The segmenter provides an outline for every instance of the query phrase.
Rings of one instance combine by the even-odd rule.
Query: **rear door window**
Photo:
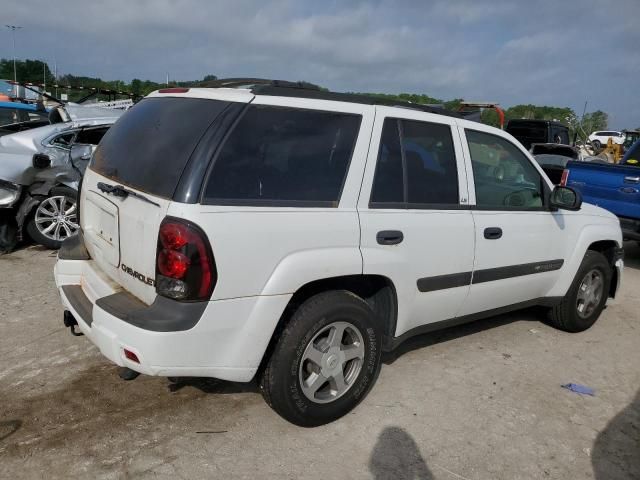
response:
[[[249,107],[224,144],[216,158],[206,184],[203,203],[220,204],[295,206],[326,206],[337,207],[361,123],[361,116],[345,113],[257,105]]]
[[[162,98],[152,97],[143,100],[128,111],[109,129],[102,139],[93,157],[91,169],[98,173],[115,181],[163,198],[172,198],[183,171],[192,153],[205,132],[229,103],[216,100],[189,98],[166,97]]]
[[[384,123],[370,202],[371,208],[446,208],[459,202],[457,167],[450,125],[387,118]]]

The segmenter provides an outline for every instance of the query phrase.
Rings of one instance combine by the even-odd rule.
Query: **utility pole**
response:
[[[169,84],[169,74],[167,71],[166,76],[166,85],[168,88]]]
[[[16,61],[15,42],[15,31],[18,29],[24,28],[22,26],[8,25],[4,25],[12,31],[13,51],[13,55],[14,77],[14,82],[17,82]]]

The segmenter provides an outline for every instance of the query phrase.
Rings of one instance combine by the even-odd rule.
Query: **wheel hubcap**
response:
[[[64,196],[53,196],[44,200],[38,207],[35,214],[35,223],[38,230],[42,235],[52,240],[61,241],[75,234],[79,227],[77,223],[77,209],[76,200],[72,198]]]
[[[299,367],[299,379],[302,391],[309,400],[318,403],[328,403],[335,400],[345,394],[354,384],[362,368],[365,352],[362,334],[355,326],[347,322],[334,322],[324,327],[314,336],[305,349]]]
[[[578,315],[582,318],[587,318],[597,309],[602,297],[604,284],[602,275],[600,271],[595,269],[588,272],[583,278],[579,286],[576,305]]]

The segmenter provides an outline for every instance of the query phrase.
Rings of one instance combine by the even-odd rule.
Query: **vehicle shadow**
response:
[[[469,323],[440,330],[409,338],[392,351],[383,353],[382,362],[387,365],[390,365],[403,355],[411,351],[434,345],[506,325],[517,321],[544,322],[546,315],[543,308],[535,307],[529,308],[496,316],[481,320],[477,320]]]
[[[595,480],[616,480],[640,478],[640,390],[628,406],[612,419],[606,427],[598,434],[593,447],[591,457]]]
[[[225,394],[248,393],[259,393],[259,388],[255,379],[247,383],[239,383],[226,381],[213,378],[201,377],[171,377],[170,382],[168,387],[170,392],[176,392],[186,387],[191,387],[208,394]]]
[[[421,454],[415,441],[404,429],[397,427],[387,427],[381,433],[370,457],[369,468],[375,480],[391,479],[398,480],[430,480],[434,478]]]
[[[635,269],[640,270],[640,243],[633,241],[629,241],[624,243],[625,256],[624,261],[625,267],[629,267]]]

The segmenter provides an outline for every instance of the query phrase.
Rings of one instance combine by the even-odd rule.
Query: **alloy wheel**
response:
[[[40,203],[35,214],[35,223],[39,232],[46,237],[52,240],[61,241],[75,234],[79,227],[77,217],[77,201],[73,198],[62,195],[49,197]]]

